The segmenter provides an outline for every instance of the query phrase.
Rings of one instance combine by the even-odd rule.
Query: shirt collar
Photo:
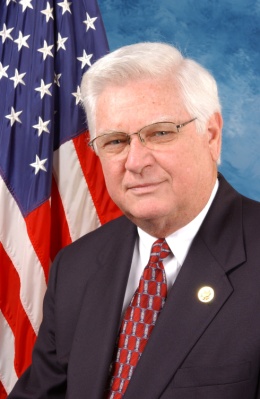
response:
[[[165,238],[172,252],[176,258],[179,264],[182,265],[185,259],[192,242],[200,227],[212,203],[218,189],[219,183],[217,179],[215,184],[210,197],[206,205],[198,215],[189,223],[180,229]],[[155,240],[155,238],[144,231],[138,227],[139,243],[139,253],[143,264],[147,264],[149,259],[151,247]]]

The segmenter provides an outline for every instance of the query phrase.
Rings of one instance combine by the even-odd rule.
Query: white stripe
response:
[[[0,196],[1,200],[0,215],[0,240],[4,248],[16,269],[19,276],[21,285],[20,296],[21,302],[25,311],[36,334],[38,333],[39,328],[42,318],[42,307],[43,297],[46,290],[46,283],[43,269],[29,238],[27,232],[26,224],[22,215],[16,203],[5,184],[1,176],[0,178]]]
[[[54,152],[53,165],[53,174],[55,178],[61,198],[66,216],[72,241],[77,239],[86,233],[92,231],[101,225],[90,193],[87,184],[86,180],[82,171],[78,157],[72,139],[64,144],[57,150]]]
[[[9,393],[17,380],[17,375],[14,368],[14,337],[12,331],[9,326],[0,309],[0,340],[1,344],[0,349],[0,379],[7,393]]]

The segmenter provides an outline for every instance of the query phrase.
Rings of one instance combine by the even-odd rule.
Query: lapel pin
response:
[[[198,297],[199,301],[204,302],[202,303],[207,303],[212,301],[214,297],[214,292],[213,288],[212,288],[208,286],[203,286],[198,292]]]

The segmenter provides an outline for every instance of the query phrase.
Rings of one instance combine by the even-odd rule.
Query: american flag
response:
[[[86,144],[87,136],[85,117],[81,104],[80,84],[82,75],[96,59],[108,52],[108,46],[104,28],[96,0],[0,0],[0,398],[4,399],[18,378],[31,362],[31,353],[42,318],[42,302],[46,287],[50,264],[59,249],[111,219],[119,216],[120,212],[110,199],[106,191],[99,161]]]

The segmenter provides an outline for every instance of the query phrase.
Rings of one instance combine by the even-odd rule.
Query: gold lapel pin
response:
[[[213,288],[208,286],[203,286],[198,292],[198,298],[201,302],[206,303],[211,302],[213,300],[214,296],[214,292]]]

